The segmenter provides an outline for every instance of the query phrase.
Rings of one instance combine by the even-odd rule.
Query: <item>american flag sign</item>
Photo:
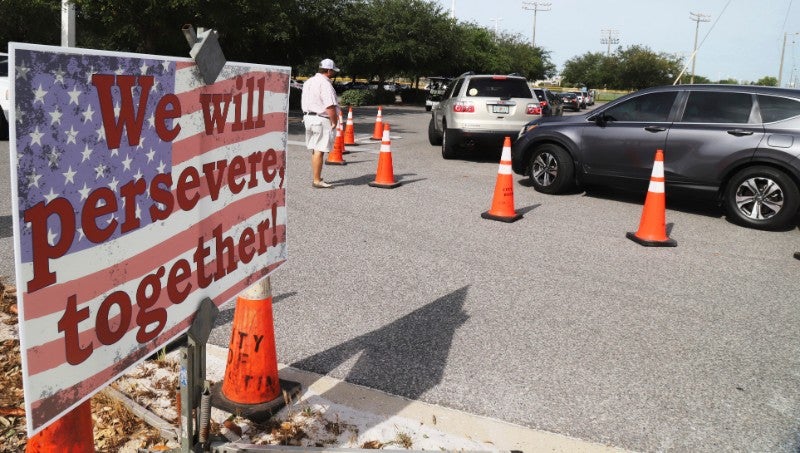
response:
[[[228,62],[213,85],[204,85],[194,62],[189,59],[10,43],[12,76],[11,159],[16,271],[25,400],[29,436],[37,432],[91,396],[154,351],[188,330],[200,302],[207,297],[221,305],[286,262],[285,154],[287,137],[290,68]]]

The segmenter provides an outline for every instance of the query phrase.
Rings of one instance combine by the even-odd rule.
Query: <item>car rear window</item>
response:
[[[795,117],[800,115],[800,101],[795,99],[764,95],[757,96],[762,118],[762,122],[767,123],[779,121]]]
[[[469,84],[467,88],[466,95],[470,97],[487,97],[510,98],[532,98],[532,92],[528,85],[526,80],[517,78],[502,78],[476,77],[470,79]]]
[[[689,94],[682,122],[711,123],[744,124],[748,123],[752,107],[752,96],[747,93],[693,91]]]

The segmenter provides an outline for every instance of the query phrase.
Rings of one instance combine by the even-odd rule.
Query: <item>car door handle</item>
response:
[[[665,127],[657,126],[648,126],[644,129],[650,132],[662,132],[666,130],[666,128]]]
[[[744,136],[751,135],[754,133],[751,131],[740,129],[733,129],[735,130],[731,130],[727,131],[728,134],[736,136]]]

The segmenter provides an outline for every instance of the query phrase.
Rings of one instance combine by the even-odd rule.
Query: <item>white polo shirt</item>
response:
[[[314,114],[324,114],[327,107],[332,105],[338,107],[337,95],[333,86],[329,78],[321,73],[317,73],[312,77],[305,81],[303,85],[301,100],[301,107],[303,112]]]

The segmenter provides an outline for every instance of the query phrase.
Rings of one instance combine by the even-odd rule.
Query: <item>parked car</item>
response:
[[[594,94],[590,91],[587,91],[583,92],[584,99],[587,106],[593,106],[595,103]]]
[[[354,82],[346,82],[342,83],[336,82],[334,83],[334,87],[337,93],[340,94],[346,91],[351,90],[364,90],[369,89],[369,85],[365,83],[359,82]]]
[[[460,151],[464,148],[492,153],[500,152],[505,136],[515,139],[521,127],[534,118],[541,117],[542,110],[527,81],[524,77],[513,75],[477,75],[470,72],[460,76],[449,86],[438,105],[433,107],[428,134],[431,145],[441,145],[443,158],[450,159],[457,157]]]
[[[534,92],[538,99],[542,108],[542,116],[561,116],[563,113],[563,103],[558,95],[547,89],[541,88],[534,88]]]
[[[429,111],[440,101],[442,96],[445,92],[449,83],[453,79],[446,77],[428,77],[428,82],[426,100],[425,106],[427,111]]]
[[[730,220],[745,226],[763,229],[779,229],[795,224],[800,201],[800,90],[752,86],[716,85],[679,85],[646,89],[628,95],[584,115],[542,118],[526,124],[512,148],[512,168],[515,173],[529,176],[532,186],[540,192],[553,194],[569,191],[577,184],[627,185],[643,190],[648,185],[656,149],[664,150],[664,169],[667,191],[684,189],[711,195],[721,202]]]
[[[576,96],[578,100],[579,105],[579,109],[586,109],[587,107],[586,100],[583,92],[577,91],[573,92]]]
[[[568,92],[561,94],[562,104],[562,110],[567,108],[571,110],[576,112],[581,110],[580,101],[575,93]]]
[[[8,54],[0,53],[0,110],[3,110],[0,113],[0,140],[7,140],[9,137],[10,111],[11,106],[10,95],[9,62]]]

